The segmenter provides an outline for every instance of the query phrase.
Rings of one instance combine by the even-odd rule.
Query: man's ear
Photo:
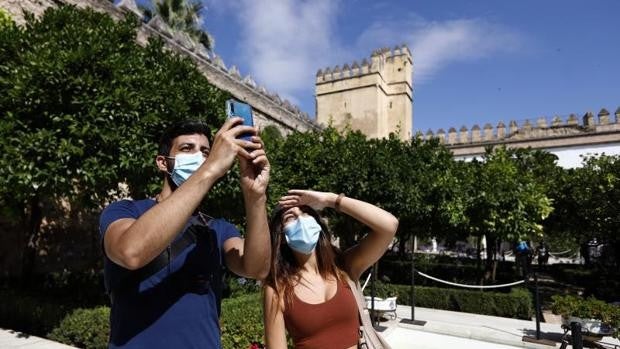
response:
[[[158,155],[155,159],[156,165],[159,170],[166,173],[169,173],[171,169],[169,171],[169,162],[168,158],[162,155]]]

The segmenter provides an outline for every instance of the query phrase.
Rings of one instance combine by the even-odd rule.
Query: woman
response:
[[[358,280],[361,274],[383,255],[394,236],[398,226],[398,220],[390,213],[373,205],[339,194],[302,190],[290,190],[287,195],[281,198],[270,222],[273,247],[270,273],[265,281],[264,304],[265,335],[267,349],[287,348],[286,331],[291,336],[296,349],[310,348],[349,349],[358,348],[360,322],[357,304],[353,294],[356,290],[349,287],[348,280]],[[332,236],[316,211],[328,206],[350,216],[369,227],[372,231],[351,248],[343,252],[331,244]]]

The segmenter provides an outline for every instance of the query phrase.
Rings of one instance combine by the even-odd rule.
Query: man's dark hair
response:
[[[164,131],[159,141],[159,149],[158,154],[161,155],[168,156],[174,139],[182,135],[201,134],[206,136],[211,144],[211,134],[209,126],[204,121],[196,120],[183,120],[173,124]]]

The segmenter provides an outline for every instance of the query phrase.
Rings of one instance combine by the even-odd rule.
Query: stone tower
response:
[[[370,61],[364,59],[361,64],[354,62],[350,66],[346,63],[342,68],[338,66],[318,71],[316,77],[316,100],[317,122],[326,125],[331,124],[341,130],[348,126],[355,130],[359,130],[370,138],[384,138],[394,131],[402,141],[412,137],[412,78],[413,72],[411,51],[404,45],[391,50],[387,49],[376,50],[372,53]]]

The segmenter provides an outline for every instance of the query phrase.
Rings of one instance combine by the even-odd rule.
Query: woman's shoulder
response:
[[[356,281],[350,274],[350,272],[341,269],[339,275],[341,279],[342,283],[349,285],[353,285],[357,282]]]
[[[277,309],[282,313],[284,309],[284,302],[281,296],[279,296],[274,287],[270,285],[263,285],[263,302],[265,309],[271,309],[270,311]],[[276,305],[278,306],[273,306]]]

